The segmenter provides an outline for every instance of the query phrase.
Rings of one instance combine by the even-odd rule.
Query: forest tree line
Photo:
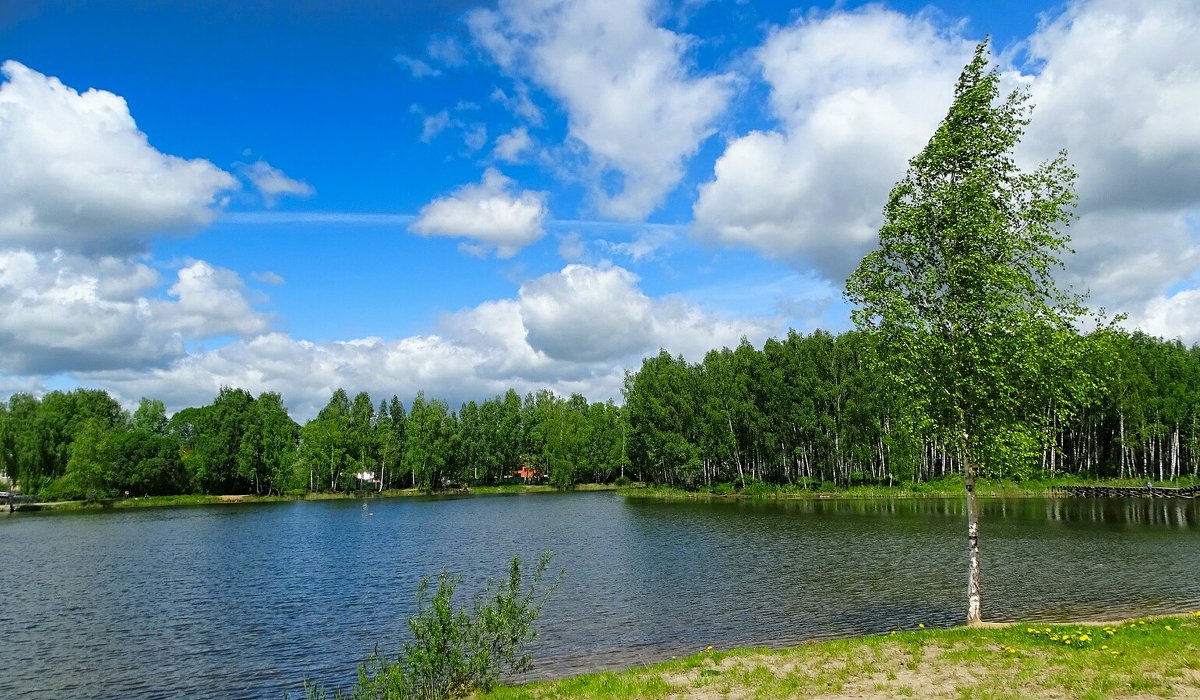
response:
[[[807,336],[793,332],[783,339],[769,339],[760,351],[745,341],[735,349],[711,350],[701,362],[689,363],[664,352],[644,361],[639,372],[627,376],[623,409],[628,427],[627,449],[630,462],[639,478],[686,488],[727,482],[814,485],[822,482],[888,484],[901,480],[926,481],[961,472],[956,460],[909,422],[882,374],[872,364],[868,335],[852,331],[836,336],[819,331]],[[1089,376],[1089,395],[1076,397],[1074,413],[1050,416],[1053,427],[1042,448],[1020,464],[1007,463],[1003,472],[985,476],[1017,478],[1070,475],[1099,478],[1173,479],[1196,475],[1200,464],[1200,348],[1141,334],[1106,331],[1078,337],[1080,365],[1061,369]],[[1049,407],[1027,405],[1025,411],[1053,411]]]
[[[563,399],[546,390],[520,397],[514,390],[480,403],[467,402],[454,413],[445,401],[418,394],[407,407],[396,395],[376,405],[365,391],[351,397],[342,388],[335,391],[317,416],[302,426],[290,417],[279,393],[265,392],[256,397],[245,390],[225,387],[208,406],[185,408],[168,417],[162,401],[144,398],[130,415],[103,390],[52,391],[40,399],[21,392],[0,405],[0,469],[17,481],[24,494],[39,494],[46,499],[104,499],[122,495],[231,494],[279,494],[301,491],[381,490],[413,487],[429,489],[513,481],[518,470],[537,473],[539,480],[566,488],[580,482],[612,482],[622,473],[623,431],[620,409],[612,403],[590,403],[579,394]]]
[[[280,394],[223,387],[210,405],[183,409],[168,417],[162,401],[145,397],[131,414],[102,390],[52,391],[40,398],[21,392],[0,403],[0,469],[18,482],[23,492],[50,498],[108,498],[120,495],[270,493],[488,485],[512,481],[519,470],[536,471],[546,482],[565,488],[581,482],[610,483],[623,477],[690,488],[719,483],[820,485],[932,480],[957,472],[956,462],[906,422],[881,374],[873,369],[867,337],[854,331],[834,336],[821,331],[768,340],[760,350],[748,344],[712,351],[695,364],[661,351],[626,376],[624,406],[542,391],[521,396],[515,391],[451,410],[447,402],[418,393],[407,405],[395,395],[376,404],[368,394],[336,390],[318,414],[302,426],[290,417]],[[1054,431],[1039,455],[1009,467],[1008,476],[1068,475],[1166,480],[1197,473],[1200,463],[1200,349],[1139,334],[1107,333],[1087,338],[1093,350],[1082,354],[1096,389],[1073,415],[1054,416]]]

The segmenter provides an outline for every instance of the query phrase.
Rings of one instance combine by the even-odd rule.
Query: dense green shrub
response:
[[[504,675],[518,674],[530,669],[532,659],[525,649],[538,633],[533,624],[539,617],[544,603],[557,587],[563,572],[543,587],[550,559],[548,550],[541,556],[527,585],[518,557],[511,561],[507,581],[488,583],[486,590],[474,598],[470,607],[456,607],[452,598],[463,577],[445,572],[438,576],[436,589],[430,594],[432,579],[425,577],[418,586],[416,614],[407,621],[414,640],[405,644],[395,660],[389,660],[376,651],[359,668],[359,680],[349,694],[339,689],[331,694],[319,684],[305,683],[305,700],[390,700],[404,698],[435,700],[465,697],[474,691],[490,689]]]

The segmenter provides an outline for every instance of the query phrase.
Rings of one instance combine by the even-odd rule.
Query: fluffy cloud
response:
[[[781,330],[781,319],[748,319],[726,320],[710,316],[698,307],[673,298],[653,300],[638,288],[636,275],[620,267],[573,264],[522,285],[519,294],[520,315],[529,346],[553,359],[569,362],[585,362],[634,358],[664,348],[697,359],[710,349],[724,345],[735,345],[743,335],[760,342],[773,332]]]
[[[525,127],[518,127],[496,139],[494,150],[494,156],[498,159],[506,162],[515,163],[520,161],[524,153],[532,147],[533,143]]]
[[[1130,314],[1128,325],[1167,337],[1200,340],[1200,306],[1195,304],[1196,291],[1179,288],[1196,284],[1193,275],[1200,261],[1200,115],[1200,54],[1194,48],[1195,29],[1200,26],[1200,6],[1186,0],[1164,0],[1152,3],[1127,3],[1111,0],[1072,3],[1062,15],[1046,20],[1029,42],[1030,59],[1042,65],[1030,88],[1035,109],[1022,154],[1027,162],[1063,147],[1079,173],[1078,187],[1080,219],[1071,229],[1077,254],[1068,260],[1068,280],[1091,290],[1093,303]]]
[[[243,174],[259,192],[268,208],[273,207],[280,196],[288,195],[302,197],[310,197],[316,192],[309,184],[290,178],[280,170],[261,160],[243,168]]]
[[[163,365],[184,355],[190,342],[225,335],[256,335],[267,330],[267,320],[247,302],[239,275],[201,261],[184,262],[163,295],[158,272],[134,255],[151,235],[188,229],[211,220],[218,193],[237,184],[233,177],[204,160],[187,161],[155,151],[137,128],[122,97],[94,89],[81,93],[10,60],[1,69],[8,80],[0,88],[0,372],[41,375]],[[268,197],[306,188],[263,162],[247,168],[247,175]]]
[[[635,287],[636,277],[626,270],[616,267],[605,269],[569,264],[559,273],[547,275],[523,285],[520,291],[520,310],[530,345],[555,358],[571,361],[594,361],[602,358],[619,357],[653,349],[655,342],[651,299]]]
[[[189,339],[202,338],[225,334],[252,335],[265,331],[267,326],[266,318],[255,311],[244,297],[244,286],[240,277],[231,270],[214,267],[205,261],[194,261],[179,270],[177,281],[168,289],[168,293],[175,301],[155,301],[150,303],[154,318],[153,323]]]
[[[1094,0],[1072,4],[1063,14],[1044,24],[1029,42],[1030,59],[1045,64],[1030,89],[1036,107],[1026,142],[1043,152],[1066,148],[1081,174],[1079,188],[1082,208],[1171,210],[1200,203],[1200,119],[1200,53],[1194,47],[1195,32],[1200,26],[1200,6],[1189,0],[1163,0],[1150,3],[1128,3],[1117,0]]]
[[[621,268],[571,265],[523,285],[516,298],[489,301],[442,318],[438,333],[390,340],[373,337],[341,342],[311,343],[274,332],[244,339],[210,351],[188,354],[167,366],[141,371],[118,370],[95,372],[85,377],[132,404],[142,395],[160,397],[172,408],[207,403],[222,385],[238,386],[254,392],[281,391],[293,415],[303,421],[316,413],[336,388],[369,392],[377,399],[395,394],[407,400],[420,389],[451,403],[487,398],[513,388],[522,393],[547,387],[563,395],[581,393],[596,401],[619,397],[626,367],[636,366],[639,357],[657,352],[662,347],[697,361],[712,346],[734,345],[745,335],[756,343],[781,330],[778,319],[721,319],[680,300],[650,298],[636,286],[636,277]],[[636,306],[635,321],[615,310]]]
[[[488,168],[479,185],[466,185],[448,196],[437,199],[423,207],[417,220],[409,228],[420,235],[464,237],[486,250],[494,250],[500,258],[510,257],[523,247],[543,237],[542,223],[547,213],[544,194],[527,190],[517,194],[510,192],[513,181],[494,169]]]
[[[45,249],[54,248],[100,253],[122,253],[141,249],[149,235],[185,232],[210,222],[220,204],[222,191],[237,187],[235,178],[205,160],[187,160],[157,152],[136,125],[123,98],[95,88],[81,93],[10,59],[0,69],[7,81],[0,86],[0,243]]]
[[[618,218],[637,219],[647,216],[681,180],[685,162],[712,131],[715,119],[723,112],[731,93],[725,76],[693,77],[685,63],[688,39],[653,24],[650,15],[653,4],[647,0],[505,0],[497,10],[475,10],[468,18],[474,35],[500,66],[516,77],[532,79],[561,101],[567,112],[570,138],[586,147],[598,172],[596,193],[601,211]],[[600,177],[616,174],[622,183],[613,191],[599,186]]]
[[[841,280],[876,239],[883,203],[892,184],[903,174],[908,159],[923,146],[951,101],[954,80],[969,57],[974,43],[944,32],[927,15],[909,17],[875,5],[859,11],[814,15],[774,31],[755,55],[765,80],[771,85],[770,107],[782,126],[779,131],[756,131],[731,141],[714,166],[714,180],[702,186],[694,208],[694,230],[702,238],[753,249],[767,256],[795,260],[816,268],[832,279]]]
[[[159,281],[158,273],[142,263],[111,257],[93,258],[59,252],[46,253],[0,250],[0,371],[21,374],[44,374],[159,365],[183,356],[186,342],[224,334],[258,334],[267,329],[266,319],[249,305],[242,294],[242,282],[234,273],[197,261],[178,269],[176,282],[169,288],[170,300],[152,294]]]
[[[1008,64],[1002,78],[1009,86],[1026,85],[1036,108],[1017,159],[1028,168],[1066,148],[1078,172],[1079,220],[1070,229],[1077,254],[1067,257],[1064,281],[1091,292],[1092,304],[1131,315],[1128,326],[1198,341],[1200,324],[1187,319],[1200,254],[1200,109],[1200,54],[1192,49],[1194,29],[1200,25],[1200,6],[1186,0],[1133,4],[1112,0],[1070,2],[1061,15],[1045,16],[1037,32],[1020,46],[1007,50],[1002,60],[1011,62],[1027,51],[1027,72]],[[813,15],[774,31],[755,55],[771,91],[770,105],[780,125],[777,130],[752,132],[730,141],[694,205],[693,231],[703,239],[749,248],[817,271],[837,284],[875,242],[887,191],[929,137],[950,102],[954,80],[975,43],[939,26],[932,15],[905,16],[873,5],[861,10]]]
[[[1142,307],[1131,314],[1135,325],[1147,333],[1166,338],[1187,338],[1194,342],[1200,338],[1200,289],[1194,288],[1151,299]]]

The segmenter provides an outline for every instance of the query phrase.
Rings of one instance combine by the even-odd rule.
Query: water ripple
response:
[[[963,616],[965,531],[961,501],[651,502],[595,493],[477,498],[347,501],[51,515],[25,514],[0,520],[0,532],[12,555],[1,572],[4,675],[0,675],[0,697],[45,700],[65,698],[281,698],[308,677],[339,685],[353,681],[356,666],[374,647],[394,652],[404,640],[418,579],[444,569],[464,573],[467,597],[489,576],[502,576],[512,555],[531,563],[547,547],[569,575],[547,607],[533,651],[539,663],[529,678],[559,676],[651,662],[716,646],[784,646],[806,640],[957,624]],[[1200,608],[1200,519],[1195,501],[1097,501],[1026,499],[983,502],[984,612],[990,620],[1109,618]]]

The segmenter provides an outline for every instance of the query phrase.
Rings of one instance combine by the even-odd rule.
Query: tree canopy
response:
[[[1075,175],[1063,152],[1028,173],[1019,168],[1012,154],[1029,121],[1028,95],[1020,90],[1001,98],[999,72],[988,68],[989,52],[984,41],[959,77],[950,111],[887,198],[878,248],[867,255],[847,281],[846,296],[858,306],[853,313],[856,325],[870,335],[883,368],[893,380],[918,431],[931,435],[961,460],[966,478],[971,568],[967,621],[979,621],[977,521],[973,488],[975,468],[1003,471],[1005,464],[1035,452],[1047,438],[1046,422],[1089,394],[1087,374],[1079,371],[1083,346],[1074,326],[1087,312],[1077,296],[1059,288],[1054,275],[1069,247],[1065,227],[1073,217]],[[1047,413],[1027,411],[1029,404],[1052,407]]]

